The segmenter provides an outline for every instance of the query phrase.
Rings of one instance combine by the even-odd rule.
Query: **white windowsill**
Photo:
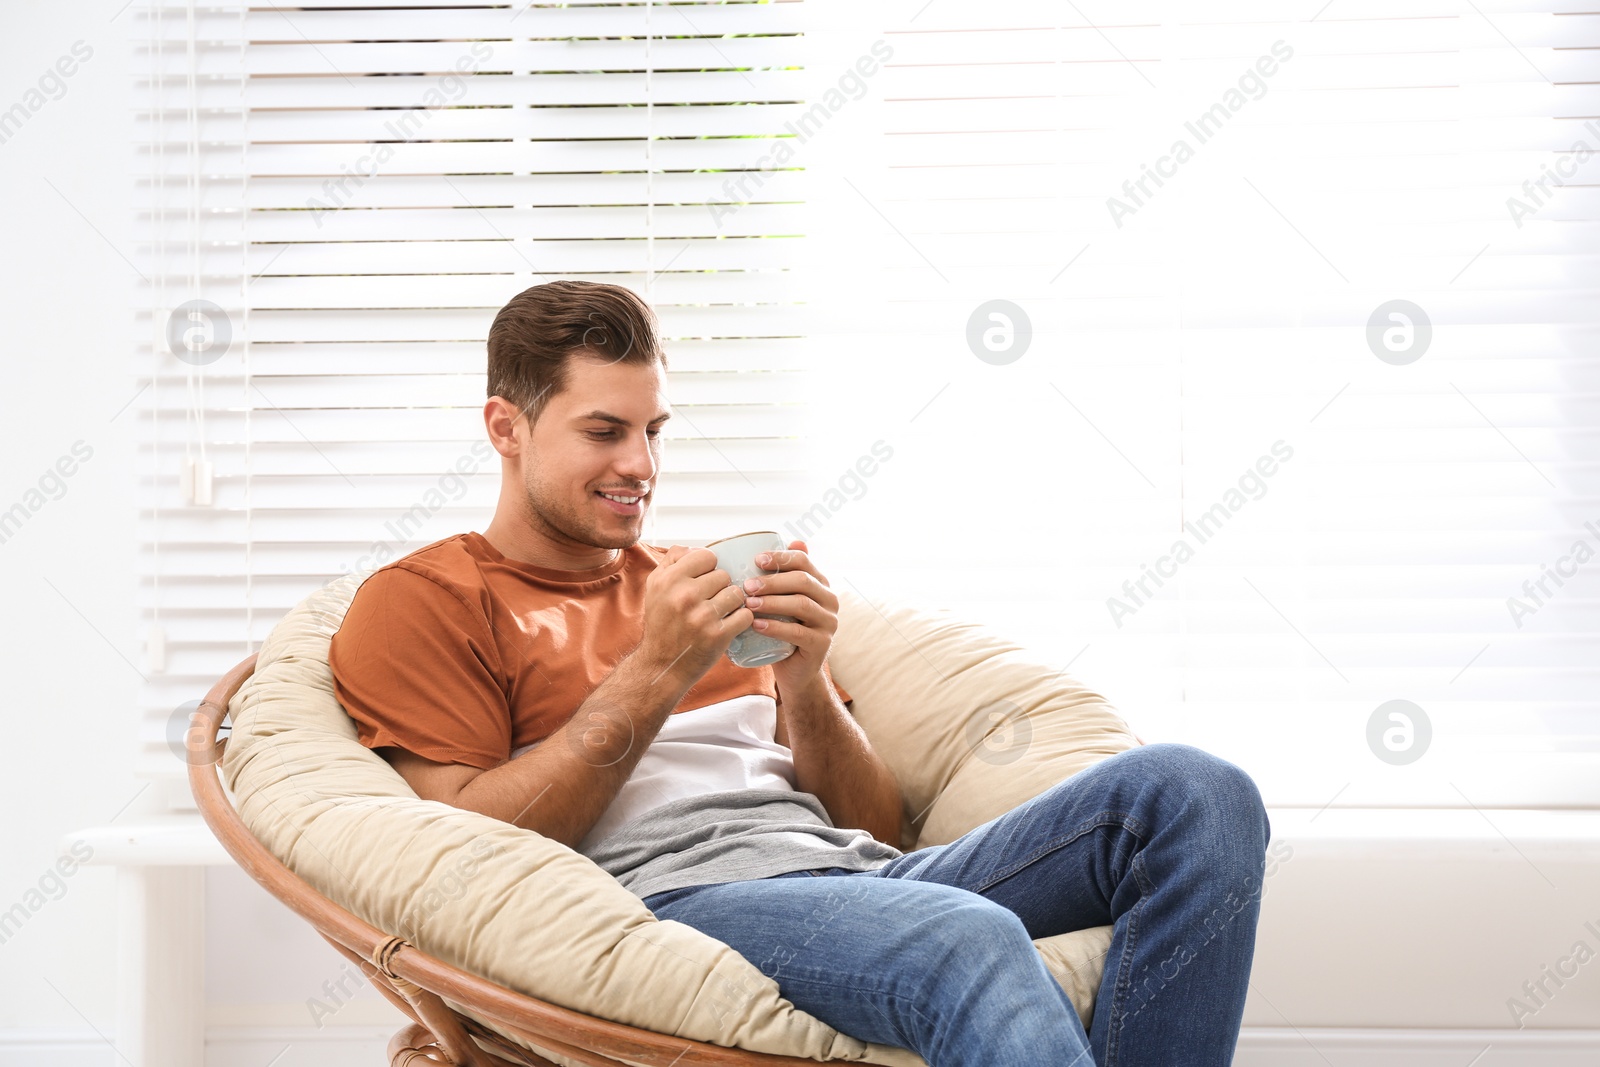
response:
[[[1565,850],[1575,846],[1600,844],[1600,810],[1389,808],[1350,808],[1268,807],[1274,839],[1309,847],[1324,845],[1382,847],[1393,843],[1428,849],[1431,854],[1446,854],[1509,840],[1522,847]],[[87,844],[94,852],[87,865],[114,866],[223,866],[233,862],[197,813],[150,817],[123,825],[88,828],[64,836],[59,847],[64,855],[76,841]]]

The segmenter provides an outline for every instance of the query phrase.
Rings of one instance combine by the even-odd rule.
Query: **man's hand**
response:
[[[822,666],[828,655],[837,629],[839,600],[808,555],[805,541],[790,541],[788,549],[756,556],[756,565],[781,572],[756,578],[745,583],[745,606],[752,611],[790,616],[799,621],[792,623],[775,620],[755,619],[756,631],[795,644],[796,652],[772,666],[778,693],[795,693],[819,683]]]
[[[645,584],[643,636],[634,654],[659,674],[671,673],[686,689],[699,680],[728,648],[734,636],[750,626],[754,613],[744,606],[743,591],[733,585],[727,571],[717,567],[715,553],[708,548],[689,549],[681,545],[668,548],[665,561],[650,574]]]

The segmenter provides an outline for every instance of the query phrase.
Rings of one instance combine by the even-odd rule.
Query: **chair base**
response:
[[[387,1051],[389,1067],[457,1067],[440,1046],[430,1031],[420,1023],[413,1023],[395,1034],[390,1040]],[[552,1062],[524,1051],[522,1061],[513,1061],[481,1050],[477,1052],[488,1067],[557,1067]]]

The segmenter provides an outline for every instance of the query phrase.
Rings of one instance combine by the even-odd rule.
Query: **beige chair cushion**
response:
[[[578,1011],[671,1035],[766,1053],[916,1067],[924,1062],[912,1052],[844,1035],[783,999],[775,982],[729,947],[680,922],[658,921],[640,900],[589,860],[562,844],[485,816],[420,799],[385,761],[359,743],[354,724],[335,698],[327,657],[329,642],[365,574],[339,578],[298,605],[269,634],[251,677],[231,702],[232,732],[220,770],[244,822],[270,851],[327,897],[376,926],[455,966],[517,991]],[[1137,743],[1106,702],[988,633],[940,614],[872,603],[842,592],[841,628],[829,663],[854,700],[853,711],[902,784],[911,825],[907,848],[949,841],[1090,763]],[[1104,926],[1035,942],[1087,1025],[1111,931]],[[997,704],[1010,715],[986,743],[989,711]],[[562,1064],[574,1062],[536,1046],[526,1046]],[[1027,738],[1007,748],[1004,737]]]

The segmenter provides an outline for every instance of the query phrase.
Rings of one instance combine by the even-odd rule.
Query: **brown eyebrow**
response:
[[[593,420],[605,422],[624,427],[632,427],[631,421],[616,415],[598,409],[577,417],[580,420]],[[666,421],[671,417],[670,413],[662,412],[650,421],[649,426]]]

